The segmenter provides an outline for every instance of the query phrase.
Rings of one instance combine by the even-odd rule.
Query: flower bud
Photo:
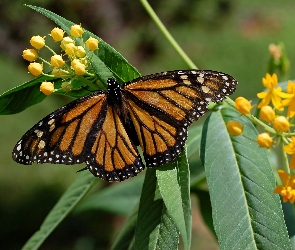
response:
[[[290,127],[291,126],[289,122],[285,116],[277,116],[274,120],[273,125],[276,130],[284,132],[288,131]]]
[[[55,55],[51,57],[50,64],[54,67],[59,68],[64,67],[62,66],[66,63],[65,62],[62,57],[61,55]]]
[[[81,46],[77,46],[75,53],[76,56],[80,58],[85,57],[86,53],[84,48]]]
[[[61,69],[57,68],[54,68],[51,73],[53,75],[57,77],[62,75],[62,73]]]
[[[53,29],[52,28],[51,34],[50,34],[54,41],[57,42],[62,41],[65,31],[64,31],[61,29],[57,27]]]
[[[48,96],[49,95],[54,92],[54,84],[52,82],[48,82],[44,81],[46,82],[42,82],[40,86],[40,91],[43,93]]]
[[[82,35],[84,32],[83,27],[82,29],[81,25],[73,25],[72,27],[71,25],[71,29],[70,32],[73,37],[82,37]]]
[[[66,92],[70,92],[73,88],[73,85],[69,82],[64,82],[61,84],[61,88]]]
[[[42,49],[40,48],[44,47],[45,43],[45,39],[42,37],[38,35],[39,36],[34,36],[30,39],[30,43],[33,47],[37,49]]]
[[[85,43],[89,50],[92,51],[98,49],[98,46],[99,40],[98,40],[94,38],[90,37]]]
[[[24,50],[22,55],[24,59],[30,62],[32,62],[36,59],[38,58],[38,54],[36,50],[34,49],[27,49],[25,50]]]
[[[61,42],[61,43],[60,47],[64,50],[65,50],[65,46],[68,44],[73,43],[71,44],[75,44],[75,41],[70,37],[64,37]]]
[[[30,63],[28,67],[29,72],[33,75],[36,76],[38,76],[42,74],[43,69],[43,65],[39,63],[33,62],[34,63]]]
[[[259,113],[262,120],[266,122],[272,122],[274,120],[275,116],[275,112],[272,107],[267,105],[268,106],[263,106],[260,111],[260,113]]]
[[[246,98],[242,97],[238,97],[237,99],[236,97],[235,103],[235,107],[239,112],[243,114],[243,115],[248,114],[251,112],[252,107],[250,101],[249,102]]]
[[[273,140],[268,133],[262,133],[258,135],[257,140],[258,143],[260,147],[269,148],[272,146],[273,142]]]
[[[75,70],[76,75],[82,75],[86,73],[86,66],[79,61],[78,59],[74,59],[71,63],[72,68]]]
[[[77,51],[77,46],[72,43],[67,44],[65,46],[65,50],[66,54],[70,56],[74,56],[75,54],[76,49]]]
[[[227,123],[227,129],[230,134],[234,136],[238,136],[238,135],[242,134],[243,130],[243,128],[242,124],[236,121],[232,120]]]

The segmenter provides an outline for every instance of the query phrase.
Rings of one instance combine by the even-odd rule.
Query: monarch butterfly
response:
[[[22,164],[28,165],[33,163],[76,164],[85,162],[86,166],[93,175],[108,181],[122,181],[130,177],[135,176],[145,168],[136,146],[140,145],[142,149],[146,167],[156,167],[171,161],[183,150],[187,137],[187,128],[195,120],[199,119],[208,109],[208,101],[219,103],[227,96],[233,93],[238,82],[231,76],[223,73],[207,70],[185,70],[158,73],[138,78],[121,85],[113,78],[108,78],[108,90],[100,90],[71,102],[48,115],[31,128],[17,143],[13,149],[12,156],[15,161]]]

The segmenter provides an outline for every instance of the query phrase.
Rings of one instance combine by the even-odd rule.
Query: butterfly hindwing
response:
[[[86,158],[87,152],[92,145],[105,117],[107,105],[106,100],[106,93],[97,91],[93,94],[83,97],[72,102],[55,111],[44,118],[29,130],[19,141],[14,148],[12,156],[15,161],[24,164],[32,164],[33,162],[42,163],[53,163],[74,164],[83,162]]]
[[[91,173],[92,173],[96,176],[109,181],[122,181],[132,176],[135,176],[145,168],[141,160],[140,156],[136,147],[130,139],[125,129],[121,120],[116,111],[113,107],[109,106],[107,112],[106,117],[102,126],[91,149],[91,152],[86,160],[86,164]]]

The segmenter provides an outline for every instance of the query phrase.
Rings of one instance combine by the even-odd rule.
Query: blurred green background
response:
[[[210,69],[225,72],[235,77],[239,82],[237,90],[233,97],[241,95],[251,99],[255,102],[256,92],[262,91],[261,78],[265,75],[269,58],[268,44],[283,42],[291,63],[289,78],[294,79],[295,41],[294,31],[295,23],[294,11],[295,2],[290,0],[280,1],[271,1],[262,0],[252,1],[242,0],[238,1],[228,0],[154,0],[149,2],[171,33],[188,55],[200,69]],[[71,1],[65,0],[25,1],[1,0],[0,6],[0,92],[2,93],[32,78],[27,72],[27,62],[21,58],[22,50],[30,47],[29,40],[32,35],[48,35],[55,24],[41,15],[26,7],[22,4],[30,4],[46,8],[84,27],[97,35],[112,46],[140,71],[142,75],[169,70],[188,68],[168,43],[144,10],[139,1],[108,0],[89,0]],[[0,212],[0,249],[19,249],[36,230],[67,187],[74,181],[77,175],[76,171],[84,167],[83,165],[76,166],[42,165],[25,166],[15,163],[11,158],[11,152],[18,139],[32,126],[50,112],[70,101],[69,97],[51,96],[43,102],[19,114],[1,117],[0,128]],[[47,240],[41,249],[107,249],[114,235],[122,221],[122,217],[102,212],[89,212],[78,215],[70,215]],[[108,184],[102,183],[97,189]]]

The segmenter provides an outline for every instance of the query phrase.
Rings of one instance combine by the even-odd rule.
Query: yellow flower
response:
[[[76,49],[77,51],[77,46],[75,44],[71,43],[65,45],[65,50],[66,54],[70,56],[74,56],[75,54]]]
[[[84,32],[83,27],[82,29],[81,25],[75,25],[71,26],[71,31],[70,29],[71,36],[76,37],[82,37],[82,35]]]
[[[92,51],[98,49],[98,46],[99,40],[98,40],[94,38],[90,37],[85,43],[89,50]]]
[[[64,51],[65,49],[67,44],[71,44],[69,43],[75,44],[75,41],[70,37],[64,37],[61,42],[60,48],[61,47]]]
[[[288,106],[288,117],[292,118],[295,114],[295,83],[291,82],[293,81],[288,81],[287,92],[290,96],[286,98],[286,99],[282,101],[283,106]]]
[[[76,75],[82,75],[86,73],[86,68],[85,64],[81,63],[80,60],[76,59],[74,59],[71,63],[72,68],[75,70]]]
[[[29,72],[33,75],[36,76],[38,76],[42,74],[43,69],[43,65],[39,63],[33,62],[34,63],[30,63],[28,67]]]
[[[25,50],[24,50],[22,55],[24,59],[30,62],[32,62],[36,59],[38,58],[38,54],[36,50],[34,49],[27,49]]]
[[[236,121],[232,120],[227,123],[227,129],[230,134],[234,136],[238,136],[238,135],[242,134],[243,130],[243,128],[242,124]]]
[[[65,62],[62,57],[61,55],[54,55],[51,57],[50,64],[54,67],[59,68],[64,67],[62,66],[66,63]]]
[[[275,112],[272,107],[267,105],[268,106],[263,106],[261,109],[259,114],[262,120],[266,122],[272,122],[274,120],[275,116]]]
[[[49,95],[54,92],[54,84],[52,82],[48,82],[44,81],[46,82],[42,82],[40,86],[40,91],[44,93],[45,95]]]
[[[258,135],[257,140],[258,143],[260,147],[269,148],[272,146],[273,142],[273,140],[268,133],[262,133]]]
[[[77,46],[76,48],[75,55],[80,58],[84,57],[86,54],[85,49],[81,46]]]
[[[258,108],[262,108],[264,106],[268,105],[271,100],[275,108],[279,110],[283,110],[283,106],[282,103],[281,98],[286,98],[290,96],[286,93],[282,92],[282,88],[281,87],[275,88],[278,84],[278,79],[276,74],[271,75],[267,73],[265,78],[262,79],[262,82],[265,87],[269,89],[267,92],[261,92],[257,94],[257,97],[262,99],[258,106]]]
[[[62,41],[65,31],[57,27],[53,29],[52,28],[51,34],[50,34],[54,41],[57,42]]]
[[[288,120],[285,116],[277,116],[274,120],[273,125],[276,130],[284,132],[288,131],[291,125]]]
[[[288,201],[292,204],[294,203],[295,199],[295,175],[292,176],[292,178],[290,178],[290,175],[282,170],[278,170],[278,172],[283,183],[283,185],[281,185],[277,186],[274,190],[274,193],[280,194],[283,198],[283,202],[287,202]]]
[[[42,37],[38,35],[39,36],[34,36],[30,39],[30,43],[33,47],[37,49],[42,49],[40,48],[44,47],[45,43],[45,39]]]
[[[246,115],[244,114],[248,114],[250,113],[252,108],[254,108],[251,105],[250,100],[249,102],[246,98],[242,97],[238,97],[237,99],[236,97],[235,103],[235,107],[241,114]]]
[[[293,135],[291,138],[292,141],[287,145],[283,147],[283,150],[288,154],[292,154],[292,156],[290,162],[290,166],[289,166],[291,170],[295,169],[295,153],[294,155],[295,151],[295,138]]]

